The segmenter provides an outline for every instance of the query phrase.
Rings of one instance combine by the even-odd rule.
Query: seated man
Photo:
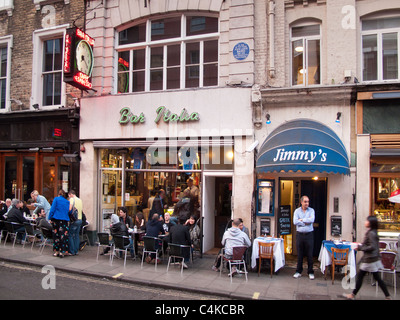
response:
[[[184,215],[179,217],[178,224],[171,227],[170,232],[170,242],[173,244],[186,245],[190,246],[191,244],[191,240],[190,236],[189,229],[185,224],[186,220],[186,216]],[[190,257],[190,248],[187,248],[189,249],[184,251],[184,257],[183,268],[187,269],[188,268],[186,264],[189,261]]]
[[[25,222],[29,222],[23,215],[22,211],[20,209],[20,201],[17,199],[13,199],[11,204],[12,208],[8,212],[6,221],[9,222],[17,223],[16,229],[13,230],[18,233],[16,237],[20,240],[25,237],[25,229],[24,224]]]
[[[244,246],[251,247],[251,242],[249,238],[246,233],[241,231],[239,227],[241,223],[240,219],[237,218],[232,221],[232,227],[225,231],[221,242],[225,249],[225,258],[232,259],[233,255],[233,247],[240,246]],[[221,254],[219,254],[216,259],[214,265],[212,269],[219,272],[218,268],[220,267],[221,258]],[[235,266],[232,271],[232,275],[237,273]]]
[[[129,237],[129,250],[130,248],[131,257],[134,258],[133,243],[132,239],[129,236],[129,233],[127,227],[126,229],[126,225],[121,222],[119,218],[116,214],[111,214],[111,219],[110,232],[112,236],[122,236]],[[104,250],[103,254],[109,253],[108,252],[110,248],[108,247]],[[128,245],[128,243],[125,243],[125,239],[124,241],[124,245]]]

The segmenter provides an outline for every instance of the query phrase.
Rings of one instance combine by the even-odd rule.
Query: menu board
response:
[[[289,205],[284,205],[279,207],[278,218],[278,234],[283,235],[291,234],[291,206]]]

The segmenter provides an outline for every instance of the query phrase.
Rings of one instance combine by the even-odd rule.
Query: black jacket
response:
[[[362,244],[358,246],[358,250],[364,252],[364,254],[360,261],[363,263],[370,263],[375,262],[381,259],[379,251],[379,237],[376,230],[369,230],[366,234]]]
[[[18,223],[23,225],[24,222],[28,222],[29,221],[24,218],[22,211],[14,206],[13,206],[11,210],[8,212],[6,221],[11,222]]]
[[[159,234],[165,234],[165,233],[162,222],[157,220],[150,220],[146,225],[146,236],[153,237],[158,237]]]
[[[187,226],[180,224],[178,224],[170,228],[170,239],[171,243],[175,244],[184,245],[190,245],[191,241],[189,232],[189,228]]]

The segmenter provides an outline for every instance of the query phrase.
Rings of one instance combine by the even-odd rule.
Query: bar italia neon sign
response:
[[[94,44],[94,39],[78,28],[75,27],[67,29],[65,37],[63,70],[64,74],[64,82],[83,90],[87,90],[92,89],[92,83],[91,78],[94,62],[93,50]]]
[[[159,106],[156,111],[156,116],[154,122],[158,124],[161,120],[166,123],[177,123],[188,122],[199,121],[199,113],[195,112],[189,113],[184,107],[180,113],[181,114],[174,113],[169,110],[164,106]],[[120,115],[119,124],[124,125],[129,123],[134,124],[139,124],[145,122],[145,116],[143,112],[138,115],[133,114],[129,107],[125,107],[120,110]]]

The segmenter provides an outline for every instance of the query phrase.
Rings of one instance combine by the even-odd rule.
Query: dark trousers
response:
[[[296,272],[301,273],[302,273],[303,269],[303,257],[306,256],[307,258],[308,265],[308,269],[307,273],[309,274],[313,274],[313,244],[314,240],[313,237],[313,233],[314,232],[304,233],[297,232],[296,237],[296,243],[298,258]]]
[[[360,289],[362,285],[364,276],[369,272],[363,270],[359,270],[359,271],[357,274],[356,286],[354,290],[353,289],[353,294],[356,295]],[[381,278],[379,274],[379,272],[372,272],[373,278],[374,276],[375,281],[377,281],[379,286],[382,290],[384,293],[385,297],[389,297],[390,295],[384,282]]]

